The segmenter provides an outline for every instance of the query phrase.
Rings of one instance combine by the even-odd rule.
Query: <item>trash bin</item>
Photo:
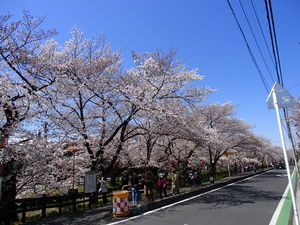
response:
[[[129,191],[115,191],[117,192],[113,192],[113,216],[115,217],[122,216],[126,216],[129,214],[128,199],[129,195]]]

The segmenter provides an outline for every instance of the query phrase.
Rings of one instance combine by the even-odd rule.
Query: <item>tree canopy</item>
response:
[[[52,188],[70,185],[70,162],[66,149],[71,146],[76,146],[79,150],[73,153],[76,157],[76,182],[81,182],[85,171],[92,169],[99,175],[108,175],[117,167],[142,167],[151,166],[182,169],[193,166],[199,166],[203,162],[214,171],[222,159],[230,153],[229,162],[234,163],[245,158],[251,158],[264,163],[280,157],[268,140],[253,133],[251,125],[235,117],[235,107],[232,103],[216,104],[208,104],[204,102],[214,90],[201,84],[204,77],[199,74],[197,68],[191,69],[184,63],[176,58],[176,51],[172,50],[166,53],[160,51],[146,52],[132,52],[133,68],[124,69],[122,65],[123,61],[120,52],[113,50],[102,34],[95,38],[86,38],[76,26],[72,29],[70,39],[62,45],[51,39],[56,33],[55,29],[46,31],[40,28],[44,18],[35,19],[24,10],[23,19],[11,23],[12,16],[8,15],[0,17],[0,134],[9,141],[1,150],[1,163],[11,170],[5,178],[7,183],[13,177],[19,193],[36,192]]]

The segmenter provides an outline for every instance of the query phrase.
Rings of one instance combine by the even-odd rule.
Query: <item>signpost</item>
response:
[[[279,108],[284,108],[293,106],[294,102],[294,100],[292,96],[277,82],[276,82],[273,87],[268,97],[267,101],[268,109],[275,109],[276,112],[279,129],[282,144],[283,152],[285,160],[286,167],[288,178],[289,186],[291,194],[294,213],[295,221],[296,225],[299,225],[299,220],[297,208],[295,198],[295,194],[293,186],[292,181],[289,164],[286,148],[286,145],[284,137],[283,132],[280,115],[279,110]]]
[[[96,175],[95,171],[90,170],[92,171],[88,171],[85,173],[84,182],[84,192],[87,193],[92,193],[96,192]]]

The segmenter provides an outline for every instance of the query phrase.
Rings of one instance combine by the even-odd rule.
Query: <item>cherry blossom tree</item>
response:
[[[66,150],[71,146],[77,146],[76,159],[76,183],[82,182],[84,172],[90,169],[94,170],[100,175],[107,175],[119,165],[126,166],[152,166],[168,168],[175,167],[181,171],[204,158],[214,174],[219,161],[229,152],[237,158],[253,158],[260,161],[277,157],[272,145],[265,139],[254,134],[247,123],[234,117],[235,107],[230,103],[221,104],[200,105],[212,90],[201,86],[199,81],[203,79],[196,69],[191,70],[183,63],[175,59],[177,52],[171,51],[166,54],[158,51],[140,53],[132,52],[135,67],[123,70],[120,53],[113,50],[102,34],[97,39],[87,39],[79,29],[75,27],[71,30],[72,37],[61,47],[53,40],[44,41],[56,33],[39,29],[44,18],[35,19],[25,11],[23,18],[16,22],[10,22],[11,16],[0,16],[0,134],[3,139],[9,139],[8,144],[1,150],[1,163],[4,167],[4,198],[1,202],[1,208],[13,208],[16,195],[23,196],[31,192],[44,193],[72,184],[72,161],[68,158]]]
[[[292,108],[291,113],[292,111],[291,116],[291,122],[293,122],[293,124],[296,130],[296,135],[297,133],[298,138],[300,138],[300,97],[298,97],[295,101],[294,107]]]
[[[46,101],[47,107],[45,103],[41,105],[46,106],[45,110],[50,119],[57,125],[57,132],[63,132],[72,139],[81,140],[90,158],[91,169],[97,170],[97,158],[101,155],[101,162],[104,162],[102,146],[108,147],[114,144],[113,141],[125,123],[119,112],[122,105],[118,99],[118,94],[113,88],[111,84],[117,82],[118,73],[120,69],[120,58],[119,53],[113,52],[102,36],[97,39],[85,39],[82,33],[75,26],[72,30],[72,37],[59,52],[59,58],[64,62],[61,66],[61,73],[57,78],[57,85],[53,86],[47,90],[48,96]],[[119,119],[123,120],[120,125],[115,126]],[[100,169],[103,170],[103,164]],[[99,145],[100,149],[96,150]]]
[[[235,152],[239,152],[250,148],[251,144],[255,142],[252,134],[250,130],[251,127],[245,122],[234,117],[234,106],[230,103],[226,103],[222,105],[216,104],[204,105],[199,107],[194,110],[193,114],[197,119],[198,123],[194,123],[195,126],[203,127],[206,128],[204,134],[204,138],[202,137],[199,141],[198,153],[199,157],[204,157],[208,158],[208,164],[211,170],[212,175],[214,176],[216,172],[216,167],[221,157],[231,151]]]
[[[145,133],[136,137],[131,150],[131,157],[140,158],[140,160],[136,159],[136,161],[144,164],[166,169],[170,170],[175,169],[182,171],[185,171],[189,164],[189,162],[195,151],[199,146],[200,141],[204,136],[204,132],[202,127],[198,127],[193,124],[198,122],[194,120],[195,118],[191,116],[190,107],[177,101],[168,103],[168,106],[164,107],[164,113],[158,113],[150,119],[145,120],[144,123],[140,123],[141,129],[145,129]]]
[[[168,102],[174,99],[190,104],[201,101],[211,90],[207,88],[188,87],[189,81],[202,80],[202,76],[198,75],[196,70],[188,70],[185,65],[174,60],[175,52],[171,52],[165,55],[159,52],[138,54],[133,52],[133,58],[137,67],[122,72],[120,68],[121,61],[119,53],[113,52],[103,38],[93,40],[84,38],[81,32],[76,28],[72,30],[73,37],[65,45],[59,54],[64,63],[60,66],[62,71],[56,86],[51,86],[48,91],[49,96],[48,101],[52,108],[48,110],[49,118],[56,122],[59,128],[70,136],[81,138],[90,157],[91,168],[100,173],[106,173],[112,170],[117,161],[125,143],[139,134],[133,120],[143,120],[144,114],[163,112]],[[98,140],[97,146],[90,146],[91,139]]]
[[[0,104],[0,133],[1,139],[11,139],[16,133],[18,128],[27,121],[33,118],[39,113],[36,107],[36,100],[43,94],[43,90],[55,82],[55,75],[51,65],[53,61],[53,56],[55,45],[50,41],[44,45],[41,44],[42,41],[57,33],[53,30],[46,31],[40,28],[44,18],[34,19],[27,11],[23,11],[23,18],[17,21],[11,22],[12,16],[10,15],[1,16],[0,19]],[[17,174],[21,167],[15,159],[1,157],[1,163],[3,167],[3,197],[1,201],[1,212],[5,212],[4,208],[14,209],[14,201],[16,194],[16,181]],[[8,146],[1,149],[3,157],[7,155]],[[4,216],[10,217],[9,213]]]

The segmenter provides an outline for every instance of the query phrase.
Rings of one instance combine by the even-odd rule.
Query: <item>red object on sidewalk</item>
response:
[[[127,191],[116,191],[118,192],[113,192],[113,216],[117,217],[118,216],[127,216],[129,213],[128,200],[129,192]]]

